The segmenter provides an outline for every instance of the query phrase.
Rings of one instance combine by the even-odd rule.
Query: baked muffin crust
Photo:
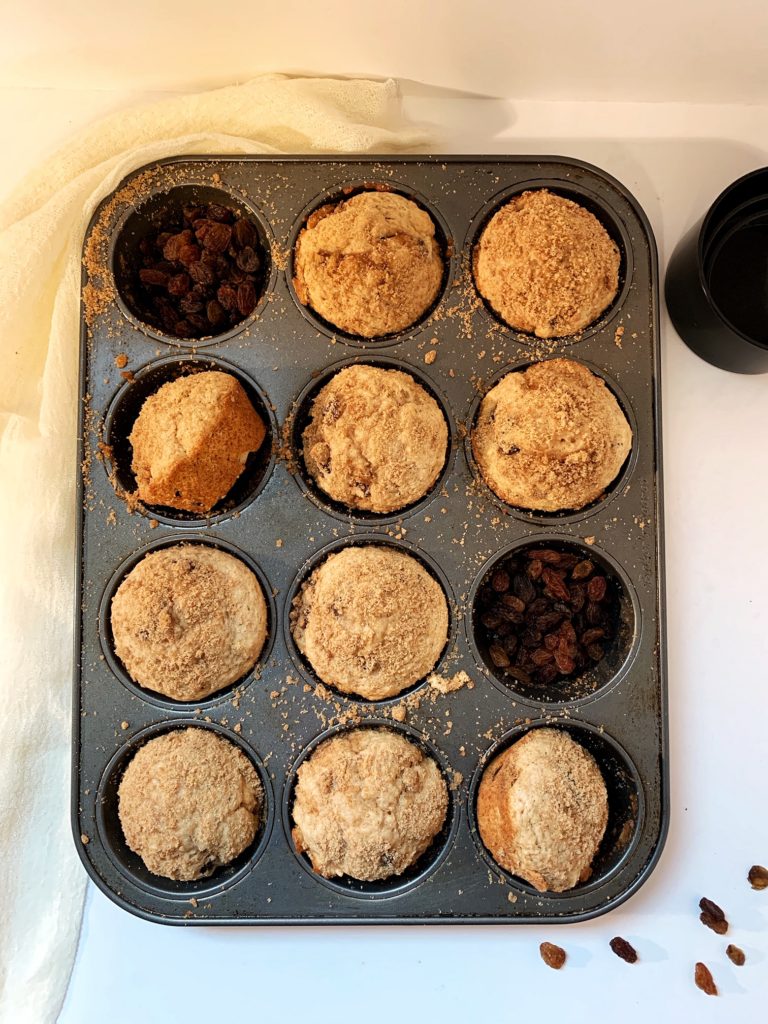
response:
[[[349,333],[365,337],[384,335],[407,329],[428,310],[437,296],[442,280],[444,268],[432,218],[414,202],[393,192],[367,191],[315,211],[298,237],[295,252],[294,288],[301,303],[310,306],[328,322]]]
[[[383,879],[403,873],[427,850],[445,822],[448,804],[447,786],[438,765],[414,743],[388,729],[358,728],[325,740],[299,768],[293,812],[293,837],[298,851],[307,853],[315,871],[327,878],[344,875],[365,881]]]
[[[621,408],[606,383],[582,365],[566,358],[537,362],[523,371],[511,372],[486,394],[481,404],[471,439],[473,454],[486,484],[503,500],[518,507],[543,511],[577,510],[599,498],[617,476],[632,447],[632,431]]]
[[[351,546],[329,555],[313,572],[294,600],[290,626],[298,648],[324,683],[373,701],[394,696],[426,676],[437,662],[448,638],[448,607],[442,587],[414,557],[390,547],[371,544]]]
[[[228,864],[252,843],[260,828],[263,809],[263,787],[256,771],[240,749],[227,740],[206,729],[192,727],[174,730],[151,740],[140,748],[127,767],[118,789],[118,814],[127,844],[138,855],[153,874],[181,881],[189,881],[207,877],[218,867]]]
[[[129,439],[133,449],[132,467],[137,483],[136,495],[143,503],[199,513],[209,512],[232,488],[244,469],[248,455],[259,449],[266,435],[266,428],[239,381],[230,374],[219,371],[205,371],[187,375],[165,384],[146,399],[133,426]]]
[[[592,755],[563,730],[536,727],[499,755],[485,769],[478,791],[477,808],[478,826],[482,840],[500,866],[527,881],[539,891],[563,892],[588,878],[592,862],[604,834],[608,818],[607,794],[604,780]]]
[[[590,325],[612,302],[618,290],[619,250],[598,219],[581,205],[544,189],[525,192],[511,199],[489,221],[476,245],[473,259],[475,280],[479,292],[510,327],[546,338],[571,335]]]
[[[241,560],[222,550],[200,544],[170,546],[147,554],[125,577],[112,599],[110,615],[115,651],[131,678],[143,687],[180,701],[202,700],[244,676],[257,661],[267,636],[267,606],[261,586],[253,572]]]
[[[396,511],[421,499],[434,484],[444,465],[448,438],[447,424],[439,405],[409,374],[396,370],[364,365],[355,365],[339,370],[319,392],[312,403],[309,423],[302,435],[305,465],[318,486],[333,499],[352,508],[381,513]]]

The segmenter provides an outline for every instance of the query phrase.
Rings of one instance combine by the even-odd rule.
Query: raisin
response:
[[[191,263],[188,268],[189,275],[194,283],[208,287],[212,286],[216,280],[216,276],[212,268],[202,260],[198,260]]]
[[[549,593],[553,598],[568,602],[570,599],[570,592],[562,577],[552,569],[544,568],[542,572],[542,578],[545,583],[545,592]]]
[[[589,624],[594,626],[603,623],[603,611],[597,603],[591,601],[586,604],[585,616],[586,620]]]
[[[728,930],[728,923],[722,909],[712,901],[706,898],[702,898],[699,903],[700,911],[701,909],[700,921],[706,926],[720,935],[726,934]]]
[[[195,232],[198,242],[204,249],[216,253],[222,253],[227,250],[230,244],[233,229],[227,224],[217,222],[213,220],[205,220],[200,222]]]
[[[139,278],[143,284],[151,286],[167,286],[169,278],[167,273],[156,269],[148,268],[139,270]]]
[[[222,284],[217,291],[217,298],[219,302],[225,310],[232,311],[237,307],[237,293],[231,285],[227,284]]]
[[[550,634],[545,636],[543,641],[546,649],[552,651],[559,647],[559,637],[555,634]]]
[[[193,243],[189,243],[180,247],[179,251],[178,260],[187,267],[191,266],[200,261],[201,255],[201,251],[199,246]]]
[[[211,203],[207,209],[207,215],[210,220],[227,224],[231,222],[233,215],[232,211],[228,208],[220,204]]]
[[[238,285],[237,294],[237,307],[242,317],[249,316],[253,311],[256,305],[257,299],[256,291],[254,285],[249,281],[245,281]]]
[[[575,667],[575,660],[569,655],[563,651],[562,647],[558,647],[553,651],[555,663],[559,671],[563,675],[567,675],[573,672]]]
[[[536,592],[532,583],[528,576],[518,572],[514,577],[512,583],[514,592],[526,605],[535,599]]]
[[[535,620],[536,628],[543,633],[548,633],[562,622],[563,615],[560,611],[552,611],[539,616]]]
[[[189,292],[191,284],[189,275],[185,273],[179,273],[170,278],[167,286],[169,294],[174,297],[180,297],[185,295]]]
[[[578,614],[583,608],[586,602],[586,586],[580,583],[570,586],[570,595],[571,593],[570,603],[574,613]]]
[[[729,944],[726,949],[726,954],[733,964],[737,966],[742,966],[745,964],[746,958],[745,954],[742,949],[732,944]]]
[[[532,662],[538,667],[543,666],[553,661],[553,654],[543,646],[533,651],[531,657]]]
[[[537,560],[549,564],[560,565],[563,556],[560,552],[550,549],[533,549],[526,552],[527,557],[532,560]]]
[[[562,968],[566,961],[566,952],[560,947],[554,944],[547,942],[540,943],[540,954],[542,959],[546,965],[553,969],[558,970]]]
[[[494,572],[491,578],[491,588],[497,593],[503,593],[509,590],[510,582],[509,574],[504,569],[499,569]]]
[[[175,321],[172,328],[175,334],[179,337],[189,337],[192,335],[193,329],[190,323],[185,319]]]
[[[506,670],[507,674],[524,685],[530,686],[532,681],[530,674],[518,666],[514,666],[510,665]]]
[[[587,595],[590,601],[595,602],[599,602],[603,600],[606,594],[607,586],[607,582],[605,576],[594,576],[587,585]]]
[[[539,668],[537,675],[539,684],[546,686],[551,684],[560,675],[555,664],[552,662]]]
[[[206,333],[208,330],[208,321],[199,312],[189,312],[186,318],[198,334]]]
[[[185,220],[190,223],[193,223],[204,216],[204,207],[187,204],[182,209],[182,213]]]
[[[489,630],[495,630],[501,622],[501,617],[495,612],[486,612],[481,616],[480,621],[483,627]]]
[[[197,313],[202,310],[204,305],[203,301],[197,293],[190,291],[181,297],[179,304],[179,308],[184,314]]]
[[[600,644],[594,643],[585,647],[587,655],[595,662],[601,661],[605,653],[604,649]]]
[[[260,260],[258,255],[252,247],[246,245],[237,255],[236,262],[241,271],[248,273],[257,270],[260,264]]]
[[[768,869],[760,865],[753,865],[748,872],[748,880],[752,888],[756,890],[765,890],[768,886]]]
[[[588,560],[584,560],[577,563],[574,567],[571,573],[573,580],[582,580],[591,575],[594,570],[594,564]]]
[[[542,574],[543,564],[540,559],[534,559],[529,562],[526,571],[529,577],[534,581],[540,578],[541,574]]]
[[[513,594],[506,593],[502,596],[501,601],[504,606],[509,609],[518,613],[522,613],[526,610],[526,605],[520,598]]]
[[[586,647],[596,641],[604,638],[605,634],[605,629],[595,627],[585,631],[581,636],[580,639],[581,644]]]
[[[618,936],[610,940],[609,944],[612,951],[619,957],[627,963],[634,964],[638,958],[637,952],[629,942],[623,938]]]
[[[254,248],[258,240],[258,233],[256,228],[251,221],[244,218],[240,218],[236,220],[233,229],[233,239],[236,245],[241,248],[249,247]]]
[[[696,986],[706,994],[712,996],[718,995],[718,991],[710,971],[706,965],[698,961],[695,966],[694,978]]]
[[[506,651],[499,644],[492,644],[489,648],[488,654],[496,668],[507,668],[510,664],[510,659]]]

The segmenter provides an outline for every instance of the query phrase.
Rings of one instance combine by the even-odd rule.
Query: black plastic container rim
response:
[[[305,205],[298,215],[288,240],[288,260],[285,274],[288,291],[298,310],[314,329],[330,338],[350,346],[375,351],[397,345],[428,329],[457,273],[458,260],[455,244],[446,221],[429,199],[413,187],[391,179],[378,181],[368,178],[348,180],[319,193]],[[348,332],[327,321],[310,306],[301,303],[294,286],[294,267],[296,243],[311,214],[324,205],[338,203],[359,193],[385,191],[398,194],[414,202],[430,216],[437,230],[436,236],[440,245],[444,269],[440,288],[434,301],[416,322],[399,332],[368,338]]]
[[[126,557],[114,571],[104,589],[99,603],[98,620],[99,641],[106,660],[114,676],[133,694],[143,701],[166,711],[194,714],[199,711],[208,709],[231,698],[234,691],[243,691],[258,680],[260,669],[268,660],[272,651],[277,631],[277,612],[272,587],[260,566],[246,553],[232,543],[212,534],[199,533],[187,535],[161,538],[139,548]],[[258,659],[245,675],[202,700],[184,701],[164,696],[160,693],[143,687],[132,679],[114,650],[110,616],[112,599],[125,578],[147,555],[163,548],[201,546],[215,548],[231,555],[243,563],[256,576],[263,593],[267,610],[267,634]]]
[[[215,185],[191,179],[187,182],[177,182],[164,189],[153,189],[137,204],[126,209],[115,224],[108,247],[109,272],[114,284],[115,302],[124,318],[141,334],[170,346],[194,350],[210,347],[227,341],[243,332],[261,315],[274,289],[277,276],[277,267],[274,255],[276,244],[267,217],[252,198],[247,198],[221,182]],[[200,338],[182,338],[168,334],[138,317],[129,307],[123,298],[115,271],[116,249],[129,220],[135,215],[141,215],[143,206],[159,196],[166,195],[170,197],[176,189],[195,188],[210,192],[219,192],[229,200],[222,205],[239,207],[247,211],[248,215],[255,220],[264,240],[264,254],[268,262],[267,272],[264,277],[263,288],[252,313],[226,331],[219,334]],[[179,161],[184,163],[184,158],[174,158],[170,161],[160,161],[146,165],[129,177],[164,164]]]
[[[537,358],[523,358],[505,365],[490,377],[482,391],[473,398],[465,420],[467,428],[463,443],[465,457],[472,477],[485,498],[506,515],[510,515],[527,524],[552,527],[578,523],[601,511],[610,503],[622,495],[634,471],[638,457],[638,425],[634,410],[626,394],[615,379],[590,361],[559,354],[552,354]],[[579,363],[604,382],[618,402],[630,426],[632,433],[632,445],[628,456],[616,477],[606,490],[604,496],[596,499],[584,508],[573,511],[546,512],[526,509],[507,503],[494,492],[486,482],[475,459],[472,447],[472,437],[482,401],[489,392],[509,374],[523,371],[537,363],[564,358]]]
[[[581,538],[559,533],[537,533],[517,540],[493,553],[480,568],[468,596],[464,618],[465,634],[468,646],[474,660],[482,674],[503,694],[521,704],[540,709],[566,710],[581,707],[601,698],[612,691],[627,678],[641,645],[643,630],[642,610],[636,590],[629,576],[616,559],[597,544],[587,545]],[[605,561],[616,576],[631,606],[634,622],[634,630],[626,656],[612,677],[593,692],[572,700],[560,701],[539,701],[524,695],[511,684],[506,684],[494,676],[482,658],[474,633],[474,607],[480,587],[492,567],[517,549],[548,544],[559,545],[582,549],[587,557],[595,556]]]
[[[302,678],[314,688],[318,685],[326,687],[336,700],[371,708],[384,708],[398,704],[418,690],[428,686],[428,676],[438,672],[455,643],[458,632],[458,607],[451,585],[440,567],[433,558],[410,542],[392,538],[385,534],[361,533],[337,539],[324,545],[302,563],[287,591],[283,609],[283,636],[288,654]],[[323,681],[304,658],[296,645],[291,628],[291,614],[293,602],[303,585],[314,570],[324,563],[328,556],[345,548],[368,546],[387,547],[412,556],[441,587],[447,604],[449,622],[447,639],[438,659],[428,674],[392,697],[377,700],[373,700],[354,694],[346,693]]]
[[[504,188],[486,200],[470,219],[462,250],[468,260],[472,286],[479,300],[483,315],[512,340],[527,347],[544,344],[574,345],[606,329],[620,311],[632,286],[634,274],[633,250],[629,233],[622,217],[600,197],[586,186],[566,178],[535,177]],[[603,312],[583,329],[572,334],[543,339],[510,326],[490,305],[477,287],[474,271],[474,254],[482,233],[493,215],[514,197],[526,191],[534,191],[544,189],[571,200],[593,213],[620,249],[620,281],[617,293]],[[597,173],[612,187],[618,186],[625,198],[630,198],[617,181],[591,165],[563,158],[564,162],[571,163]],[[609,231],[606,221],[614,229]],[[649,240],[654,240],[649,230]]]
[[[306,384],[291,404],[290,411],[286,420],[290,425],[294,466],[291,473],[302,493],[322,511],[343,522],[369,528],[397,523],[422,511],[436,499],[443,484],[451,470],[456,453],[456,427],[445,396],[429,375],[398,358],[373,352],[367,356],[362,354],[346,358],[329,366]],[[316,485],[308,482],[311,478],[303,458],[303,451],[297,432],[301,424],[305,404],[339,372],[350,366],[369,366],[398,370],[405,373],[426,390],[440,407],[448,429],[447,449],[444,464],[436,480],[423,497],[395,512],[379,514],[345,507],[327,495]]]
[[[449,760],[425,736],[406,723],[399,723],[385,718],[367,718],[355,724],[347,723],[335,726],[318,734],[303,748],[299,756],[287,769],[282,798],[282,821],[286,839],[292,854],[304,870],[313,880],[340,895],[358,900],[368,901],[393,899],[408,892],[434,874],[447,858],[456,836],[461,816],[461,803],[457,798],[457,789],[452,788]],[[292,834],[292,810],[299,766],[308,760],[321,744],[334,737],[358,729],[386,729],[412,742],[435,761],[445,782],[448,795],[447,822],[417,862],[398,876],[380,880],[380,884],[392,883],[378,892],[350,886],[369,886],[374,883],[357,881],[350,878],[349,885],[325,877],[314,871],[307,856],[297,851]],[[404,874],[408,874],[424,860],[422,867],[404,881],[398,881]]]
[[[216,722],[179,720],[175,719],[157,722],[139,731],[120,746],[107,763],[98,784],[96,803],[96,824],[102,846],[113,867],[132,885],[157,898],[174,903],[189,902],[190,898],[208,899],[239,884],[254,870],[267,848],[275,820],[275,797],[270,777],[260,757],[242,737]],[[245,851],[239,856],[248,858],[229,878],[217,881],[217,874],[228,869],[226,865],[219,868],[208,878],[191,883],[175,883],[189,887],[181,892],[172,890],[175,881],[157,876],[158,884],[151,884],[137,877],[124,866],[113,848],[106,822],[104,791],[124,760],[123,772],[140,748],[152,739],[176,729],[200,728],[213,732],[237,747],[254,767],[262,783],[264,805],[262,825],[249,851]],[[115,892],[108,888],[106,892],[114,900]],[[129,909],[136,911],[132,905],[123,903]]]
[[[586,722],[567,719],[554,721],[544,718],[537,718],[510,729],[497,739],[479,759],[469,786],[467,805],[470,832],[475,846],[489,868],[511,886],[542,902],[549,900],[559,901],[587,896],[603,886],[616,876],[634,853],[642,835],[645,818],[645,796],[641,778],[633,761],[622,746],[604,730]],[[543,893],[518,876],[513,875],[497,863],[485,845],[479,831],[476,808],[479,785],[486,769],[494,757],[536,728],[554,728],[577,734],[580,730],[594,735],[607,744],[628,769],[637,797],[637,811],[632,836],[615,864],[606,873],[562,892],[547,891]],[[645,865],[629,887],[605,907],[584,915],[575,915],[565,920],[577,921],[597,916],[623,902],[646,877],[649,864]],[[660,851],[664,838],[662,834],[650,863],[654,862]]]
[[[192,365],[228,373],[256,394],[263,409],[256,411],[265,414],[267,433],[263,444],[269,443],[271,447],[269,457],[257,486],[236,506],[204,515],[198,515],[190,512],[188,519],[175,518],[160,511],[159,507],[138,503],[137,510],[143,515],[178,530],[194,530],[228,519],[241,512],[253,502],[267,485],[272,476],[277,459],[277,441],[279,429],[273,405],[265,391],[247,372],[227,361],[208,353],[198,354],[191,352],[165,356],[146,363],[135,372],[132,379],[124,383],[111,399],[103,420],[103,434],[106,444],[110,443],[116,415],[127,394],[146,377],[167,366]],[[104,460],[104,469],[109,478],[107,462],[111,460]]]
[[[721,208],[729,195],[752,179],[762,176],[766,177],[766,191],[768,195],[768,167],[761,167],[745,174],[730,184],[716,197],[703,219],[698,234],[696,250],[697,255],[696,270],[700,287],[710,307],[726,329],[731,331],[741,339],[761,351],[768,351],[768,344],[758,341],[743,331],[726,318],[713,298],[709,285],[709,245],[715,241],[722,225],[717,223]],[[737,204],[733,212],[739,211],[747,203]],[[714,229],[715,234],[708,240],[708,233]],[[730,210],[723,223],[727,223],[730,217]],[[748,203],[755,201],[760,197],[754,197]]]

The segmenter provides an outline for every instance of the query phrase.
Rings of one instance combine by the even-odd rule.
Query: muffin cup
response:
[[[136,734],[120,748],[108,763],[98,787],[97,800],[97,825],[100,838],[112,863],[125,878],[141,889],[165,900],[180,901],[213,897],[243,880],[254,868],[267,847],[274,822],[274,796],[269,775],[255,752],[235,734],[216,723],[171,720],[158,723]],[[206,729],[222,737],[242,751],[256,770],[262,784],[264,805],[260,830],[251,845],[229,864],[218,868],[209,877],[193,881],[178,881],[153,874],[126,843],[118,814],[118,790],[123,774],[137,751],[150,740],[173,730],[187,728]]]
[[[472,219],[474,227],[467,255],[473,284],[478,298],[488,318],[523,344],[540,347],[569,345],[586,339],[596,333],[604,330],[621,308],[632,284],[633,270],[633,250],[626,226],[614,211],[610,210],[596,193],[581,185],[556,179],[536,178],[513,186],[500,192],[488,200]],[[620,259],[618,287],[616,295],[609,305],[595,320],[580,331],[573,334],[544,339],[510,326],[483,296],[475,282],[474,254],[485,228],[494,215],[511,200],[526,191],[537,191],[543,189],[572,201],[592,213],[605,229],[619,249]]]
[[[474,398],[466,417],[466,422],[469,426],[464,439],[464,454],[479,491],[506,515],[513,515],[527,522],[550,526],[574,523],[587,518],[597,511],[602,511],[607,503],[622,495],[631,483],[632,474],[637,462],[638,429],[636,416],[629,399],[617,382],[590,361],[574,358],[568,353],[559,353],[537,360],[522,360],[507,365],[492,376],[483,391]],[[566,358],[583,366],[604,382],[618,403],[632,430],[632,447],[617,475],[601,495],[580,509],[565,509],[551,512],[523,508],[506,502],[487,483],[475,458],[472,446],[472,437],[484,397],[510,373],[522,372],[539,362],[543,362],[553,358]]]
[[[295,666],[306,681],[313,686],[324,686],[337,699],[364,706],[382,708],[399,703],[408,696],[426,685],[428,676],[439,671],[455,642],[457,627],[457,606],[447,579],[437,564],[423,552],[405,541],[395,541],[376,534],[360,534],[351,539],[347,538],[332,542],[316,552],[302,567],[288,591],[283,611],[283,627],[285,644]],[[442,651],[434,666],[429,673],[392,697],[376,700],[372,700],[353,693],[345,693],[321,679],[310,663],[299,650],[291,630],[291,613],[294,599],[298,596],[303,585],[317,568],[332,554],[351,546],[358,547],[372,546],[389,548],[411,556],[439,583],[444,595],[448,610],[448,635]]]
[[[349,345],[368,349],[384,348],[408,339],[426,328],[445,296],[449,283],[455,276],[454,248],[446,222],[426,198],[407,186],[394,182],[354,181],[337,188],[319,194],[301,211],[290,237],[290,254],[286,273],[288,289],[298,309],[314,328],[324,334]],[[362,193],[383,191],[396,193],[413,202],[430,215],[435,227],[435,236],[441,252],[444,266],[442,282],[435,300],[414,323],[400,331],[368,338],[345,331],[326,320],[310,305],[301,303],[294,286],[296,243],[310,216],[321,207],[340,203]]]
[[[404,361],[389,357],[376,356],[371,358],[355,357],[344,360],[329,367],[306,385],[296,399],[289,420],[293,474],[302,492],[321,509],[341,520],[371,526],[395,523],[421,511],[435,499],[449,473],[454,456],[456,429],[448,409],[448,403],[428,376]],[[444,464],[435,482],[421,498],[393,512],[379,513],[353,508],[333,499],[319,487],[308,470],[304,460],[302,435],[309,422],[312,403],[322,388],[343,369],[354,365],[399,370],[407,374],[437,402],[445,419],[448,430],[448,439]]]
[[[538,719],[505,734],[482,757],[470,784],[469,799],[470,830],[477,847],[486,863],[516,888],[540,900],[580,898],[600,887],[618,872],[634,850],[643,827],[645,812],[645,797],[638,770],[622,747],[602,730],[584,722],[578,723]],[[593,860],[589,879],[563,892],[541,892],[520,877],[513,875],[497,863],[481,838],[477,815],[478,790],[485,770],[494,758],[534,729],[544,727],[564,730],[593,756],[603,776],[608,796],[608,820],[605,833]]]
[[[209,524],[221,521],[240,512],[255,499],[268,482],[275,463],[275,439],[278,433],[274,413],[268,398],[257,384],[237,367],[215,356],[170,356],[145,365],[116,394],[106,414],[103,433],[111,479],[118,494],[125,498],[136,491],[136,479],[131,467],[132,451],[129,435],[145,401],[164,384],[197,372],[220,371],[231,375],[239,381],[266,427],[266,435],[258,450],[249,454],[243,471],[227,495],[208,513],[197,513],[136,501],[136,508],[151,518],[166,525],[183,526]]]
[[[289,770],[283,792],[282,807],[283,828],[293,855],[314,880],[340,894],[366,900],[386,899],[399,896],[425,881],[442,863],[448,854],[459,823],[460,810],[449,764],[444,756],[422,735],[408,725],[394,723],[388,719],[371,718],[358,725],[341,725],[320,734],[307,746]],[[375,881],[363,881],[344,875],[333,878],[327,878],[314,871],[308,854],[298,852],[292,837],[294,823],[292,814],[299,768],[323,742],[335,736],[361,728],[385,728],[416,744],[438,764],[448,791],[448,807],[444,824],[428,848],[416,862],[399,875]]]
[[[235,193],[222,188],[190,183],[153,193],[124,215],[113,238],[110,253],[112,272],[115,284],[116,302],[126,319],[144,334],[168,344],[198,349],[226,340],[239,333],[258,318],[274,282],[274,266],[271,234],[263,216],[256,206]],[[140,264],[139,244],[162,223],[163,213],[176,214],[186,205],[207,205],[213,203],[226,207],[252,220],[257,228],[259,251],[263,264],[260,289],[255,307],[252,313],[224,331],[199,338],[181,338],[163,331],[160,327],[147,321],[145,312],[137,295],[134,279]]]
[[[119,566],[105,588],[99,608],[99,635],[103,653],[113,673],[131,693],[154,706],[172,711],[187,711],[195,713],[230,699],[234,691],[242,691],[258,677],[260,669],[269,659],[274,642],[277,625],[277,615],[272,588],[260,567],[244,552],[218,537],[205,533],[163,538],[135,552]],[[267,609],[267,633],[262,650],[254,666],[238,679],[204,699],[188,701],[177,700],[142,686],[132,678],[116,653],[111,625],[111,603],[125,577],[149,554],[167,547],[211,546],[237,558],[246,565],[256,577],[262,589]]]
[[[469,645],[478,663],[493,683],[511,697],[533,704],[564,706],[581,705],[602,695],[625,679],[637,653],[641,632],[641,610],[637,594],[626,573],[614,559],[596,545],[585,545],[567,536],[552,533],[533,536],[516,542],[493,556],[483,567],[474,584],[469,597],[470,614],[465,617]],[[477,602],[482,585],[508,556],[529,548],[548,548],[576,554],[582,559],[592,561],[606,576],[618,592],[618,622],[616,635],[607,646],[604,657],[592,668],[572,678],[568,677],[545,686],[527,685],[506,675],[503,670],[495,667],[489,655],[487,644],[479,633]]]

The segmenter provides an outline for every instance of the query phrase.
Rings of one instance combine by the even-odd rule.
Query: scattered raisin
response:
[[[742,966],[745,964],[746,958],[744,951],[740,948],[732,944],[729,944],[726,949],[726,954],[733,964],[737,966]]]
[[[628,941],[621,937],[614,937],[609,944],[613,952],[620,958],[628,963],[633,964],[637,961],[638,957],[636,950]]]
[[[706,965],[698,961],[695,966],[695,971],[694,978],[696,986],[707,995],[716,996],[718,991],[710,971]]]
[[[768,869],[760,865],[753,865],[748,872],[748,880],[753,889],[758,890],[765,890],[768,886]]]
[[[540,954],[543,961],[551,968],[558,970],[562,968],[566,961],[566,953],[562,948],[549,942],[542,942],[540,945]]]
[[[706,898],[702,898],[698,904],[701,910],[700,921],[705,925],[720,935],[726,934],[728,929],[728,924],[724,912],[717,904]]]

